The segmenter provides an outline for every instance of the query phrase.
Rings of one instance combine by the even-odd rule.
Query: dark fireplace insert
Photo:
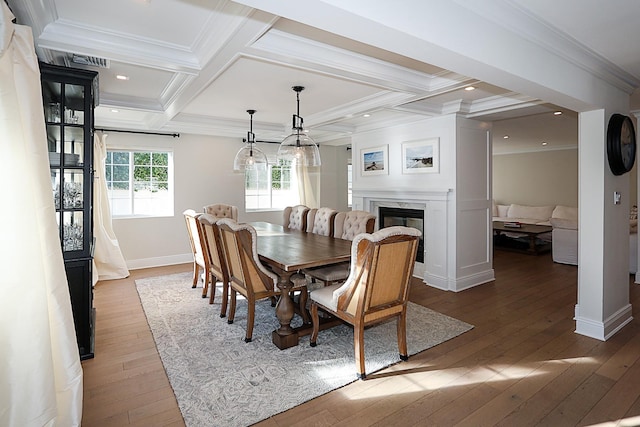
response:
[[[424,211],[419,209],[396,208],[390,207],[379,207],[379,229],[392,226],[403,226],[412,227],[418,229],[422,234],[419,240],[416,258],[416,262],[424,263],[424,229],[423,225],[424,217]]]

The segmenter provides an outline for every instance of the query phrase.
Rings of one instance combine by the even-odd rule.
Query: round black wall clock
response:
[[[636,155],[636,139],[634,127],[630,117],[619,114],[613,114],[608,123],[607,136],[607,152],[609,165],[611,170],[614,175],[621,175],[631,170],[634,164]]]

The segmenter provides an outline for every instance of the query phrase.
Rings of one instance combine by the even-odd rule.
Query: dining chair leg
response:
[[[317,344],[317,339],[319,331],[319,322],[318,307],[316,303],[312,301],[311,306],[311,318],[313,327],[312,332],[310,336],[310,346],[314,348]]]
[[[221,298],[222,298],[221,307],[220,317],[222,318],[226,317],[227,306],[228,302],[229,294],[229,286],[227,281],[223,281],[222,295]]]
[[[399,356],[402,361],[408,360],[407,344],[406,335],[406,309],[398,316],[397,323],[397,330],[398,342]]]
[[[211,284],[211,293],[209,299],[209,304],[214,304],[216,286],[218,279],[215,275],[211,274],[210,276]]]
[[[234,319],[235,315],[236,305],[236,291],[232,288],[230,288],[230,297],[231,301],[230,305],[229,314],[227,321],[228,324],[233,324]]]
[[[299,306],[300,314],[303,320],[303,323],[307,325],[311,323],[310,315],[306,307],[308,299],[308,291],[306,286],[300,289],[299,301]]]
[[[255,318],[255,307],[256,301],[252,298],[248,298],[247,303],[247,318],[246,335],[244,341],[247,343],[252,341],[252,336]]]
[[[192,282],[192,288],[196,288],[198,280],[198,274],[199,268],[198,264],[194,261],[193,275]]]
[[[203,285],[202,298],[206,298],[207,296],[210,279],[210,271],[207,270],[209,269],[205,269],[204,274],[203,281]]]
[[[358,379],[364,380],[366,376],[365,371],[364,339],[364,326],[362,322],[358,325],[354,325],[354,342],[355,350],[354,348],[355,359],[357,370],[357,375]]]

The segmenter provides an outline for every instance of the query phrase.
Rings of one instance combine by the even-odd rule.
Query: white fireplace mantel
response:
[[[404,200],[418,200],[422,201],[427,200],[435,200],[444,201],[448,200],[453,190],[451,189],[426,189],[422,190],[413,188],[411,189],[395,189],[391,190],[371,189],[353,189],[353,197],[368,199],[381,199]]]

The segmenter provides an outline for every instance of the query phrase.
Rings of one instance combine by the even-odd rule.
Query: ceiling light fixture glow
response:
[[[556,111],[552,114],[557,115],[562,115],[562,112],[560,111]]]
[[[129,77],[125,75],[122,75],[118,74],[117,76],[116,74],[116,79],[126,81],[130,80],[129,79]]]
[[[475,90],[475,87],[473,86],[468,86],[463,90],[470,91]]]

